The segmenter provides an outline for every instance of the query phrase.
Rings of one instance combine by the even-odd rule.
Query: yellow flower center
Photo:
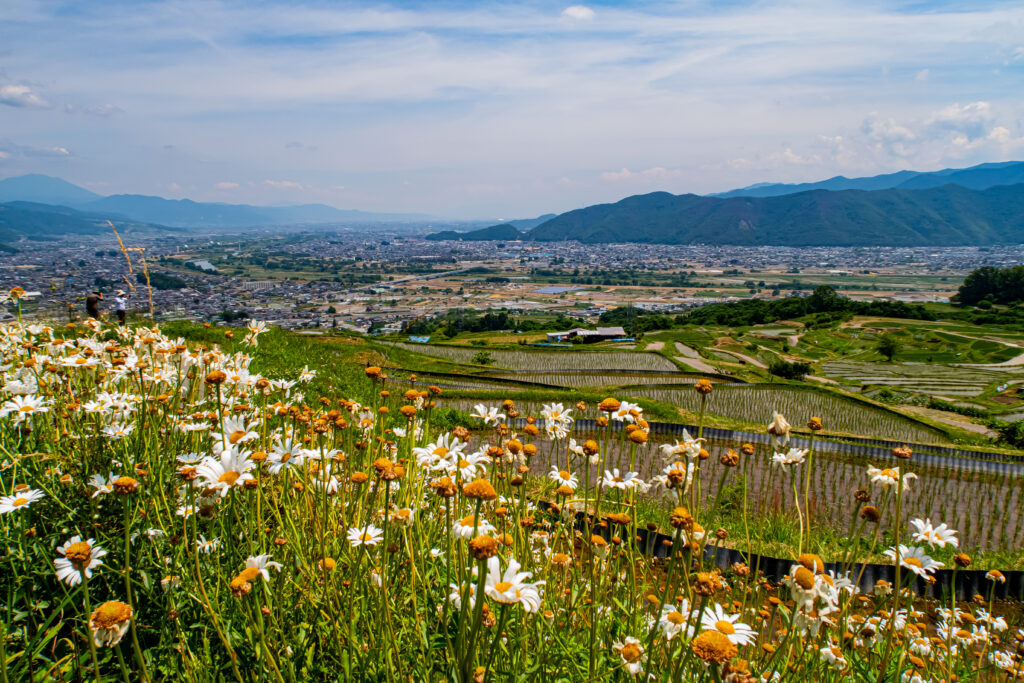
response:
[[[472,464],[468,462],[468,461],[460,459],[458,463],[458,468],[462,469],[468,467]]]
[[[442,446],[439,446],[433,451],[433,455],[443,458],[449,453],[448,449]]]
[[[242,430],[235,430],[229,437],[229,441],[232,445],[236,444],[245,436],[246,432]]]
[[[623,660],[628,663],[633,663],[640,659],[642,653],[638,645],[632,643],[628,643],[620,649],[620,654]]]
[[[735,633],[735,628],[731,622],[724,620],[720,620],[715,623],[715,629],[720,632],[726,635],[731,635]]]
[[[240,578],[244,581],[248,582],[254,580],[260,573],[258,568],[254,568],[250,567],[243,570],[237,577]]]
[[[240,472],[232,471],[227,471],[219,477],[218,480],[219,483],[225,483],[229,486],[233,486],[241,476]]]
[[[96,608],[91,615],[91,621],[95,628],[100,629],[111,629],[120,624],[127,622],[132,617],[132,608],[127,604],[117,601],[108,601]]]
[[[33,412],[34,410],[33,406],[27,405],[20,407],[19,411],[22,412],[26,413]]]
[[[564,480],[570,480],[571,476],[569,472],[564,470],[563,470],[559,472],[559,476]]]
[[[92,548],[89,543],[83,541],[74,543],[67,547],[64,552],[65,558],[69,560],[76,569],[81,570],[88,566],[91,560]]]
[[[495,589],[500,593],[504,593],[508,591],[513,585],[509,582],[500,582],[495,585]]]
[[[360,540],[365,543],[371,542],[374,538],[373,535],[367,532],[365,532],[359,536]]]
[[[685,623],[686,619],[685,615],[678,611],[674,611],[667,615],[667,620],[671,623],[677,625],[681,625]]]
[[[903,557],[903,563],[907,565],[914,566],[919,568],[923,568],[923,564],[918,558],[914,557]]]
[[[286,463],[291,459],[292,455],[292,453],[285,453],[281,455],[280,460],[281,463]]]

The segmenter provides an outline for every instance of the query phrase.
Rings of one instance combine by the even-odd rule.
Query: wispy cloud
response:
[[[52,106],[50,103],[28,86],[24,85],[4,85],[0,87],[0,103],[9,106],[19,108],[46,109]]]
[[[595,17],[595,13],[593,9],[584,5],[572,5],[563,10],[562,17],[573,20],[590,20]]]
[[[301,190],[304,188],[301,184],[287,180],[263,180],[263,185],[276,189]]]

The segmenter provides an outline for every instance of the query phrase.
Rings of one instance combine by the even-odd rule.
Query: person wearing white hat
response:
[[[123,290],[118,290],[114,299],[115,305],[115,310],[120,324],[122,325],[126,324],[126,311],[127,301],[130,295]]]

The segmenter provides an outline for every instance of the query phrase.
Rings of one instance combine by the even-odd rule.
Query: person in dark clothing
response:
[[[103,301],[103,296],[100,290],[96,289],[86,297],[86,307],[88,316],[100,321],[99,302]]]

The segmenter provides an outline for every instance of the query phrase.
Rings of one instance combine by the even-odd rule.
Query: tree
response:
[[[879,338],[878,343],[876,348],[881,355],[885,356],[888,362],[892,362],[895,356],[902,349],[902,342],[893,333],[884,333]]]
[[[804,376],[811,373],[811,368],[809,364],[805,362],[789,362],[781,360],[772,361],[769,366],[769,374],[787,379],[802,380]]]
[[[471,361],[472,363],[482,365],[490,365],[494,363],[494,361],[490,354],[486,351],[480,351],[474,355]]]

